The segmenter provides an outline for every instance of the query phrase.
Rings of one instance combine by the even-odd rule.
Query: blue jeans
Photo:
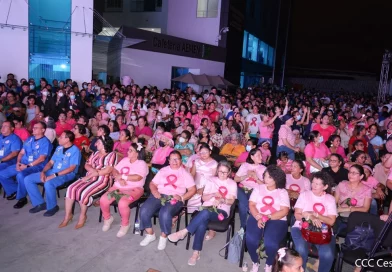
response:
[[[70,173],[68,174],[59,176],[52,179],[44,183],[45,190],[46,204],[47,210],[51,210],[57,205],[57,201],[56,188],[60,186],[69,181],[75,179],[75,173]],[[30,175],[25,178],[24,183],[31,200],[33,207],[45,203],[45,202],[39,190],[38,184],[42,182],[40,178],[41,171]],[[51,169],[46,172],[46,176],[51,176],[55,172]]]
[[[217,213],[206,210],[203,210],[198,213],[191,221],[187,228],[188,232],[194,235],[193,250],[200,251],[202,250],[203,243],[208,224],[211,221],[219,221],[218,217],[218,213],[221,213],[223,214],[226,219],[228,214],[224,211],[220,209],[219,208]]]
[[[276,155],[278,158],[278,154],[283,151],[286,151],[288,155],[288,158],[292,160],[295,160],[295,154],[294,150],[291,149],[283,145],[282,146],[278,146],[277,149]]]
[[[239,206],[239,213],[241,228],[243,228],[245,229],[248,216],[249,206],[249,200],[251,192],[245,193],[245,192],[242,188],[238,188],[237,191],[237,196],[239,203],[238,208]]]
[[[260,229],[257,225],[256,220],[251,214],[248,219],[246,233],[246,244],[251,258],[253,263],[259,263],[259,256],[256,252],[260,244],[260,240],[264,237],[265,252],[267,256],[266,264],[271,265],[274,263],[276,255],[280,245],[280,243],[286,236],[288,229],[287,220],[271,220],[267,221],[265,227]]]
[[[17,192],[16,198],[18,200],[27,196],[27,193],[24,181],[25,177],[31,174],[42,171],[44,165],[42,164],[35,166],[26,168],[19,172],[16,169],[16,163],[0,171],[0,181],[5,191],[8,196],[16,192]],[[15,182],[14,177],[17,177]]]
[[[319,260],[319,267],[318,272],[329,272],[333,264],[335,256],[335,246],[336,240],[333,235],[329,244],[319,245],[315,245],[318,250]],[[298,227],[293,227],[295,228],[291,228],[291,235],[295,245],[295,250],[301,255],[303,262],[303,266],[304,270],[306,269],[307,259],[308,261],[309,246],[308,242],[304,240],[302,236],[301,231]]]
[[[371,201],[371,203],[369,213],[374,215],[378,215],[378,207],[377,200],[373,198]]]
[[[147,228],[152,228],[151,218],[159,211],[159,222],[161,231],[167,235],[171,234],[172,224],[172,220],[173,216],[177,215],[183,207],[184,203],[179,201],[174,205],[172,205],[167,201],[163,207],[161,204],[161,200],[156,198],[151,194],[150,196],[140,208],[140,221],[141,229],[143,230]],[[162,197],[166,197],[166,195],[161,194]]]

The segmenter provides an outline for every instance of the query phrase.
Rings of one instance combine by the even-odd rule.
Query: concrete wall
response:
[[[93,39],[92,35],[93,31],[93,13],[91,9],[93,8],[93,0],[72,0],[72,11],[74,11],[73,16],[72,14],[71,28],[73,32],[87,33],[86,35],[74,34],[76,33],[71,34],[71,78],[79,84],[85,81],[90,81],[92,77],[92,43]]]
[[[219,2],[218,15],[216,18],[197,18],[197,0],[170,0],[169,2],[167,28],[167,34],[170,35],[183,38],[208,44],[217,45],[216,41],[220,30],[220,23],[221,1]]]
[[[168,0],[162,0],[162,6],[161,11],[151,12],[131,12],[131,1],[123,1],[123,10],[118,12],[110,12],[104,11],[103,16],[111,25],[115,27],[119,27],[123,25],[130,26],[137,28],[161,28],[161,33],[166,34],[166,28],[168,12]]]
[[[26,78],[28,77],[28,62],[29,58],[28,53],[28,29],[24,30],[19,28],[4,27],[0,27],[0,37],[2,37],[2,42],[0,42],[0,75],[1,77],[0,82],[5,82],[7,73],[13,73],[17,79]],[[8,18],[7,24],[10,25],[23,26],[28,27],[28,4],[23,0],[13,0]],[[0,3],[0,24],[6,24],[7,15],[11,1],[12,0],[2,0]]]
[[[218,62],[172,55],[134,49],[124,48],[121,55],[121,77],[127,75],[134,79],[135,83],[142,86],[151,84],[156,86],[160,89],[171,87],[171,81],[172,67],[185,67],[190,69],[196,69],[200,71],[200,74],[217,75],[223,76],[225,64],[222,62]]]

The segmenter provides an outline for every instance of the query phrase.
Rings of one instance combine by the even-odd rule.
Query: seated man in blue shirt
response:
[[[17,157],[21,149],[23,144],[21,140],[18,136],[14,134],[15,125],[13,122],[6,120],[8,121],[4,121],[1,127],[0,144],[0,171],[12,165],[15,165]],[[13,200],[16,196],[8,200]]]
[[[24,180],[26,188],[32,203],[33,208],[28,211],[31,213],[36,213],[43,210],[47,210],[44,214],[44,216],[53,216],[59,209],[57,203],[56,188],[66,183],[75,179],[81,159],[81,154],[77,146],[73,145],[75,138],[74,133],[68,130],[65,130],[58,139],[59,145],[56,150],[51,159],[44,168],[41,173],[35,173],[28,176]],[[37,184],[44,182],[46,197],[46,204],[40,192]]]
[[[19,209],[27,204],[27,194],[24,181],[25,177],[31,174],[42,171],[42,170],[49,159],[52,149],[52,145],[48,138],[44,136],[46,128],[46,124],[40,121],[35,124],[33,128],[33,136],[29,137],[24,143],[22,148],[17,157],[16,163],[0,171],[0,180],[6,192],[10,199],[14,199],[16,193],[16,198],[18,201],[14,206],[14,208]],[[15,183],[14,177],[16,177],[16,181]]]

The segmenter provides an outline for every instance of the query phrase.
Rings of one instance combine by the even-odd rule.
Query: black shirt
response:
[[[332,167],[328,167],[322,169],[323,172],[327,172],[333,179],[335,184],[337,185],[338,184],[342,181],[348,180],[348,170],[343,167],[342,167],[337,171],[339,172],[335,172],[330,168]]]

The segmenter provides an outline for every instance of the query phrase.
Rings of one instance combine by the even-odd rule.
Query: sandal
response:
[[[196,252],[196,251],[192,254],[191,258],[188,261],[188,265],[193,266],[195,266],[197,261],[200,260],[200,252]]]
[[[207,241],[211,240],[215,237],[216,233],[215,231],[209,230],[208,234],[205,236],[205,241]]]

